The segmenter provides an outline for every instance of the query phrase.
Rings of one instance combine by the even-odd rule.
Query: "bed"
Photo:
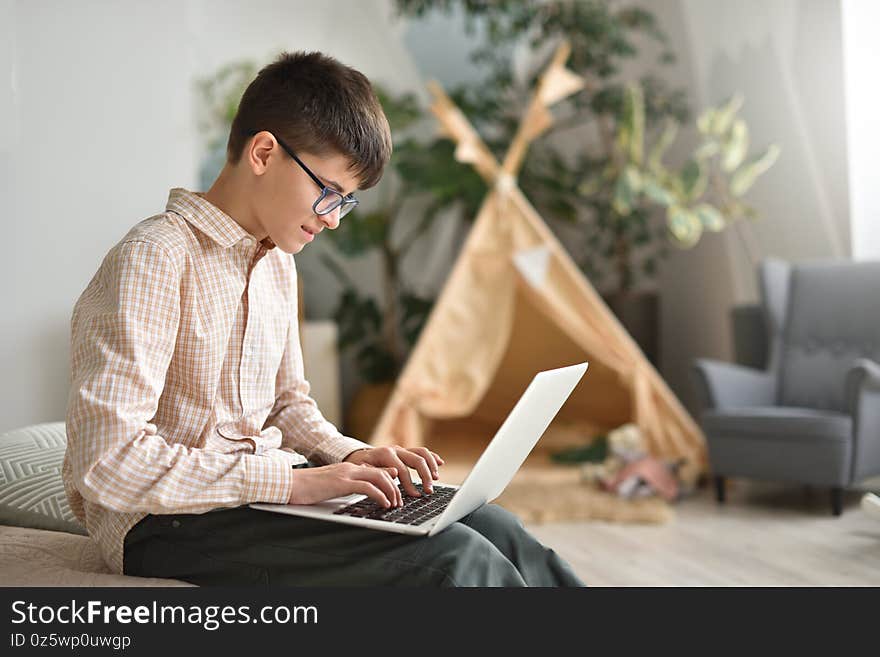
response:
[[[192,584],[172,579],[134,577],[113,574],[103,562],[98,547],[74,516],[68,505],[61,479],[61,468],[66,447],[66,434],[63,421],[29,426],[0,435],[0,586],[130,587],[187,586]]]

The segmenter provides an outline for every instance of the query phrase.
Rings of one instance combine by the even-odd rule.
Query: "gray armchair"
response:
[[[762,299],[768,333],[769,363],[765,371],[708,360],[696,360],[695,369],[703,405],[701,424],[705,431],[718,502],[725,502],[725,477],[731,476],[791,482],[830,488],[833,514],[841,515],[843,489],[880,472],[880,269],[880,263],[823,262],[793,265],[770,259],[761,265],[759,275]]]

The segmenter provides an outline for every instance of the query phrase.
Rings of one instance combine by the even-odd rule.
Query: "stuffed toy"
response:
[[[679,470],[686,462],[682,459],[673,464],[669,464],[648,454],[640,429],[630,422],[608,433],[605,458],[603,462],[586,463],[581,466],[581,477],[582,481],[598,486],[605,491],[617,494],[625,498],[632,498],[657,495],[668,501],[677,500],[681,493],[681,486],[677,476]]]

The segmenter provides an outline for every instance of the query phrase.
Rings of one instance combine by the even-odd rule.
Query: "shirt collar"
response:
[[[250,235],[245,229],[227,214],[196,193],[190,191],[183,188],[174,188],[170,191],[166,211],[175,212],[216,242],[220,246],[224,248],[231,247]],[[275,246],[268,236],[264,241],[264,245],[268,250]]]

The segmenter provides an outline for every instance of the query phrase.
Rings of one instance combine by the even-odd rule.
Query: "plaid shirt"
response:
[[[123,573],[123,542],[128,530],[148,514],[197,513],[256,502],[287,503],[293,486],[292,465],[305,462],[336,463],[367,444],[342,435],[318,410],[305,379],[298,331],[296,271],[293,256],[280,251],[268,238],[259,242],[230,217],[195,193],[178,188],[171,190],[165,213],[141,221],[111,250],[73,308],[71,323],[71,382],[66,421],[68,444],[62,474],[69,505],[100,547],[105,560],[114,573]]]

